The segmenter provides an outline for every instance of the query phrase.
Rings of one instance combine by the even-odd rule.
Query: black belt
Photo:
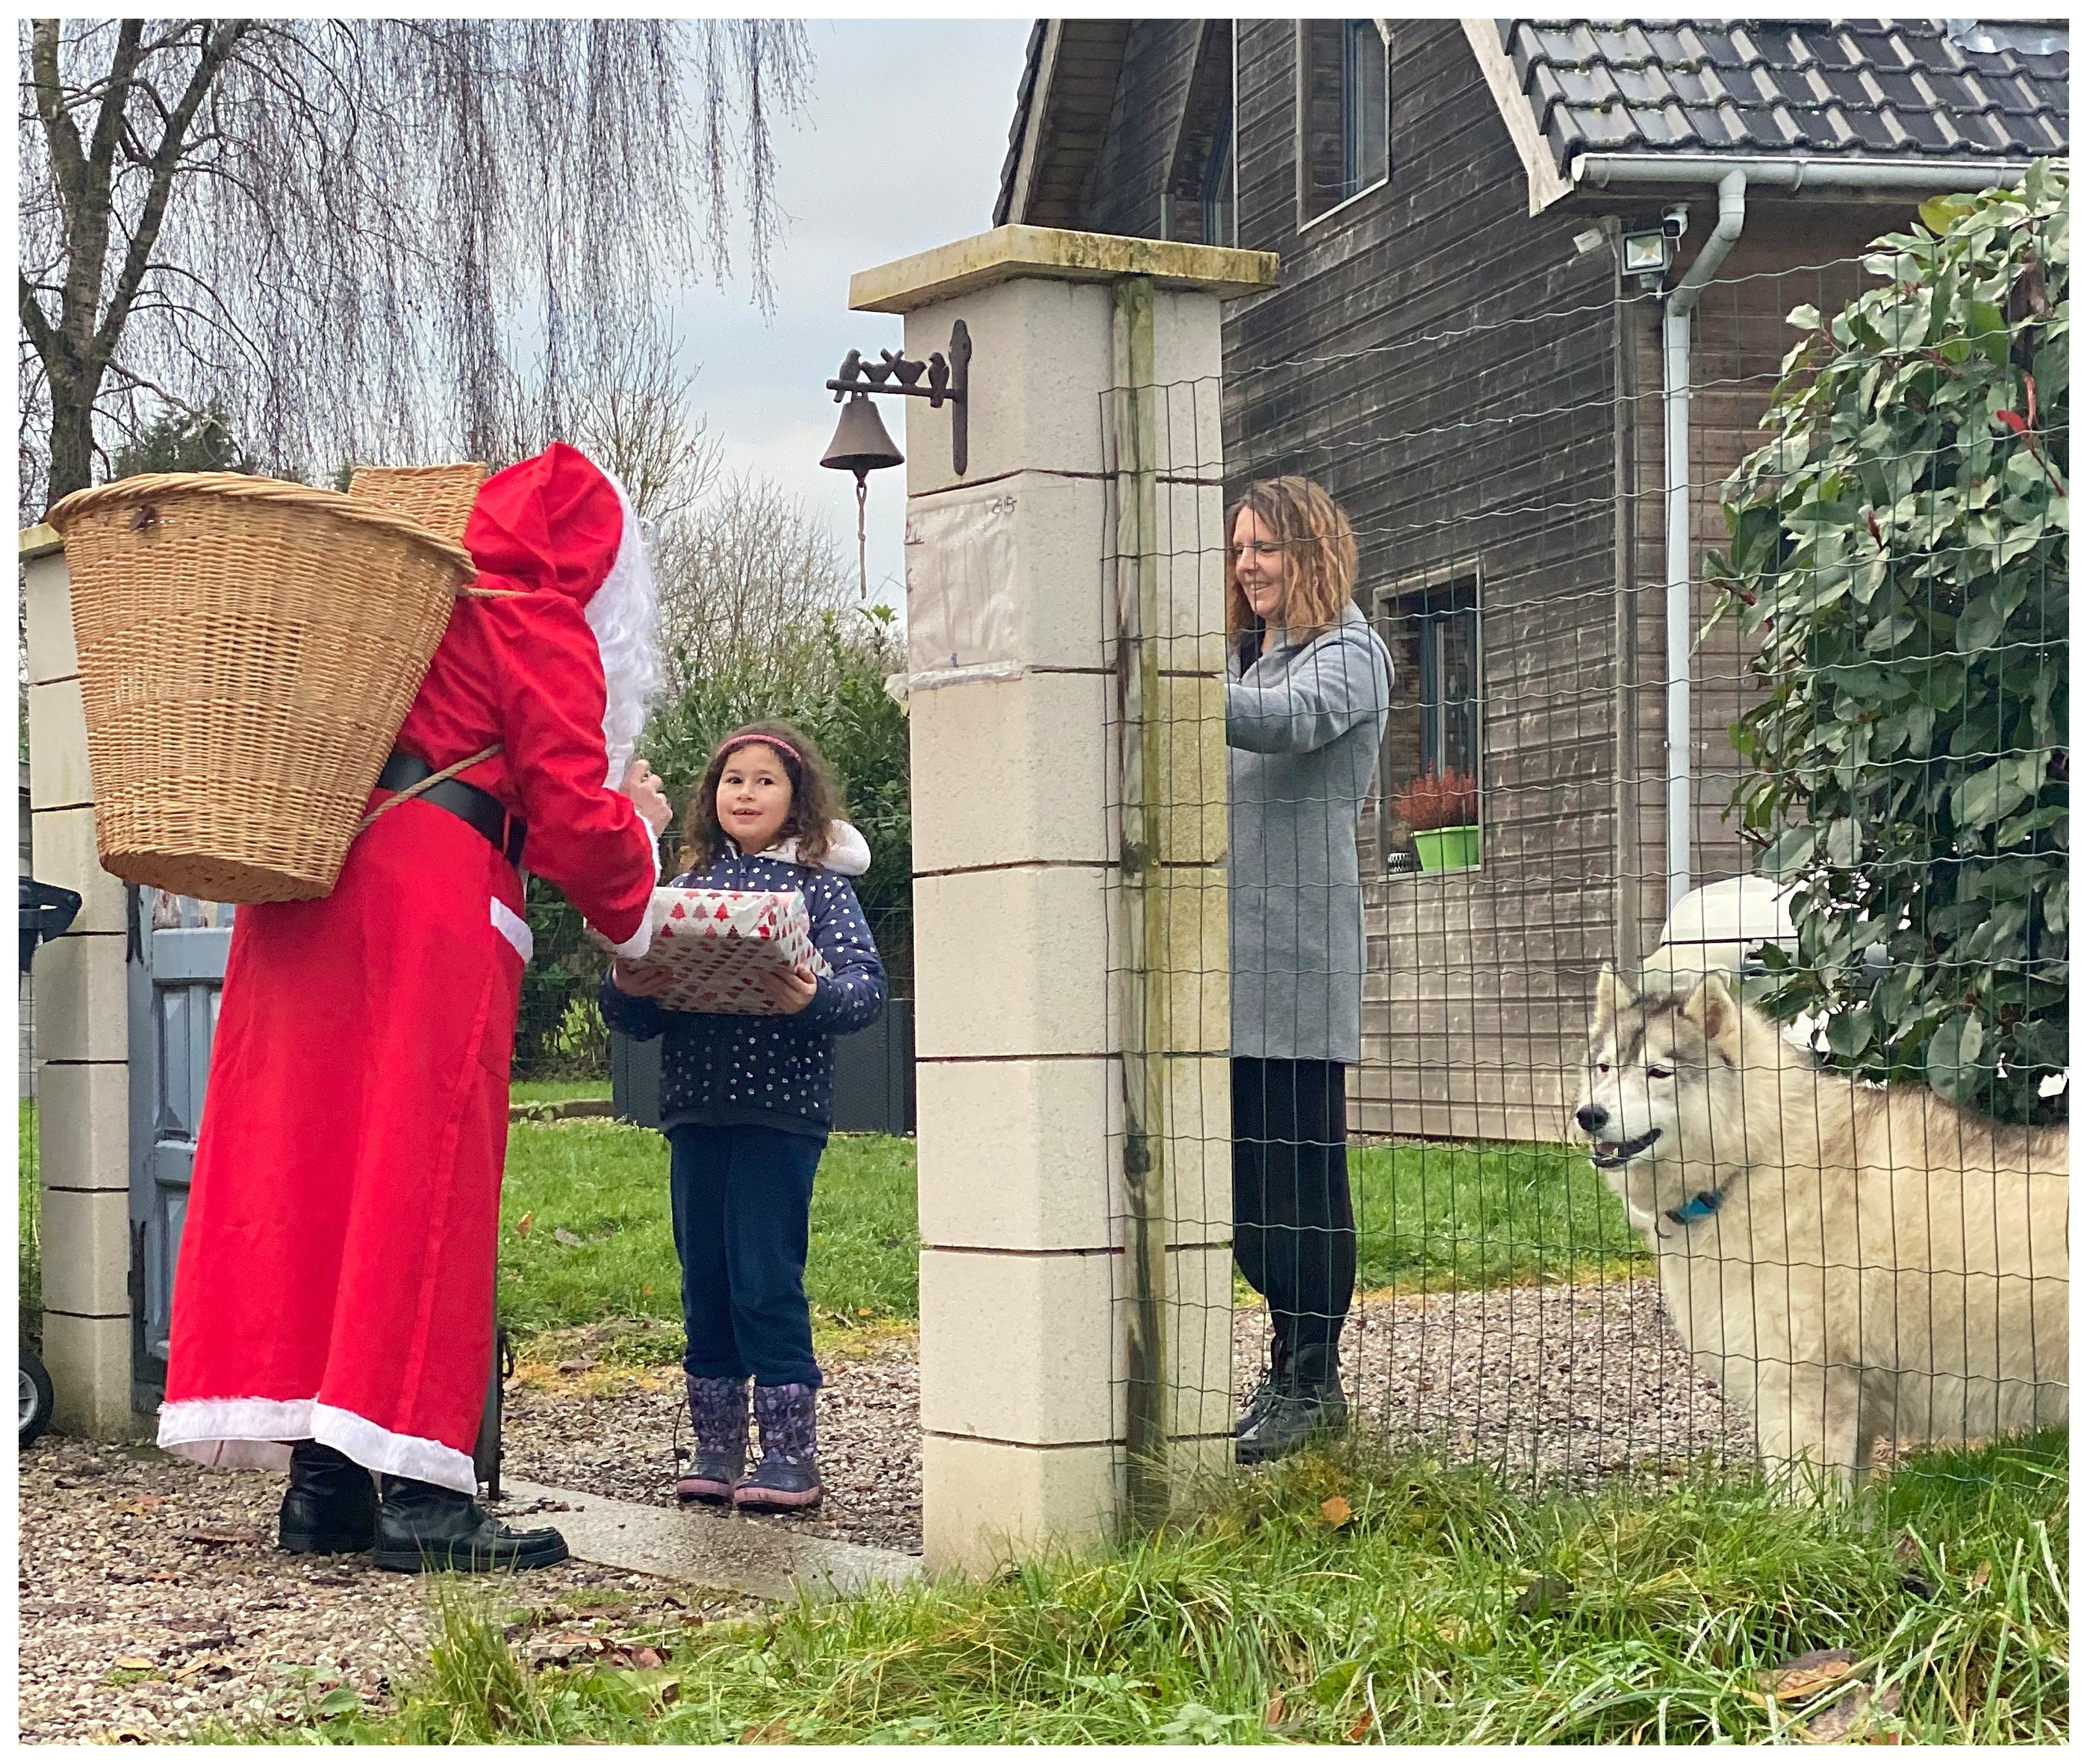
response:
[[[519,866],[527,835],[527,824],[519,816],[512,816],[493,794],[452,777],[417,792],[414,799],[428,802],[459,817],[485,837],[510,863]],[[439,770],[412,753],[394,750],[376,782],[378,788],[399,792],[420,783]]]

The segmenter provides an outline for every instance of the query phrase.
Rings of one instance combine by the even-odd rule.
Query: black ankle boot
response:
[[[468,1494],[417,1481],[386,1476],[378,1514],[373,1561],[378,1567],[405,1572],[513,1570],[548,1566],[566,1560],[570,1553],[561,1534],[551,1528],[517,1532],[490,1519]]]
[[[1261,1420],[1278,1389],[1287,1385],[1290,1377],[1290,1352],[1288,1344],[1279,1335],[1273,1341],[1270,1363],[1232,1429],[1235,1438],[1243,1435]]]
[[[378,1494],[371,1472],[335,1449],[307,1438],[292,1443],[289,1482],[279,1514],[279,1544],[288,1553],[327,1554],[366,1551],[373,1546],[377,1530]]]
[[[1348,1417],[1347,1400],[1339,1378],[1336,1348],[1330,1345],[1297,1349],[1287,1378],[1271,1378],[1270,1399],[1265,1409],[1238,1434],[1236,1442],[1236,1462],[1249,1467],[1294,1455],[1316,1435],[1337,1438],[1346,1433]]]

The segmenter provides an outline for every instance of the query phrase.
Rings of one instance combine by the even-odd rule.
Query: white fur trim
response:
[[[621,779],[644,726],[650,703],[663,683],[664,671],[659,651],[657,592],[638,518],[626,492],[612,474],[597,466],[616,492],[623,513],[623,532],[615,560],[603,582],[586,603],[585,615],[598,645],[608,692],[603,731],[609,761],[605,784],[612,787]]]
[[[635,961],[641,959],[648,952],[652,943],[654,927],[650,906],[638,928],[630,939],[612,946],[614,954],[621,959]]]
[[[491,924],[513,948],[526,964],[533,956],[533,935],[526,920],[514,913],[496,897],[489,901]]]
[[[817,867],[841,876],[858,876],[866,873],[871,867],[871,851],[860,831],[846,821],[837,820],[829,823],[829,851]],[[798,863],[798,841],[794,837],[778,842],[758,854],[762,857],[792,863]]]
[[[288,1470],[291,1442],[308,1438],[333,1447],[371,1471],[420,1481],[467,1493],[476,1493],[476,1470],[470,1455],[431,1439],[393,1433],[350,1411],[308,1400],[233,1399],[192,1400],[161,1404],[157,1442],[164,1451],[209,1468]]]
[[[654,936],[655,903],[648,899],[646,913],[638,927],[630,939],[612,946],[614,955],[630,961],[641,959],[650,949]],[[647,845],[652,858],[654,884],[656,888],[661,872],[661,863],[656,838],[650,838]],[[649,835],[650,827],[640,821]]]

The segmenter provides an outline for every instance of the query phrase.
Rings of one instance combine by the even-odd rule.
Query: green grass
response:
[[[40,1223],[41,1211],[36,1103],[30,1101],[19,1101],[18,1229],[19,1306],[25,1318],[41,1310]]]
[[[672,1236],[666,1141],[657,1133],[612,1121],[588,1118],[553,1123],[518,1123],[510,1129],[500,1243],[501,1308],[510,1327],[527,1334],[638,1319],[679,1323],[679,1271]],[[806,1285],[817,1323],[842,1329],[918,1316],[913,1142],[906,1139],[847,1136],[830,1140],[815,1183]],[[643,1363],[679,1359],[679,1330],[612,1332],[604,1357]]]
[[[583,1098],[607,1100],[612,1097],[612,1086],[604,1080],[515,1082],[510,1086],[511,1100],[517,1103],[567,1101]]]
[[[2062,1436],[1912,1461],[1859,1508],[1823,1509],[1773,1498],[1752,1476],[1701,1468],[1664,1488],[1618,1481],[1596,1495],[1516,1493],[1478,1470],[1353,1453],[1304,1456],[1229,1485],[1197,1522],[1113,1551],[1035,1562],[987,1581],[957,1579],[785,1608],[750,1620],[630,1636],[664,1651],[665,1664],[636,1671],[599,1662],[531,1672],[515,1651],[528,1616],[495,1608],[496,1588],[450,1589],[429,1662],[387,1707],[313,1715],[284,1738],[405,1742],[971,1741],[1007,1743],[1769,1741],[1818,1718],[1848,1685],[1778,1703],[1761,1695],[1761,1672],[1811,1649],[1848,1648],[1880,1706],[1869,1732],[1926,1743],[2063,1743],[2068,1694],[2066,1460]]]
[[[1413,1289],[1470,1288],[1580,1276],[1646,1256],[1642,1242],[1585,1157],[1561,1147],[1537,1144],[1402,1142],[1352,1149],[1350,1155],[1358,1232],[1359,1284],[1366,1290],[1395,1287]]]

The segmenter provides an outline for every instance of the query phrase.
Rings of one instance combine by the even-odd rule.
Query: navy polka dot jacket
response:
[[[833,1038],[866,1028],[878,1018],[886,999],[884,968],[852,888],[845,876],[770,856],[746,857],[729,850],[704,869],[675,877],[672,887],[800,893],[804,899],[813,940],[832,972],[819,979],[817,995],[800,1012],[790,1016],[721,1015],[664,1009],[652,999],[626,995],[605,978],[600,991],[601,1009],[608,1026],[637,1041],[664,1036],[660,1076],[660,1127],[756,1125],[823,1138],[832,1123]]]

